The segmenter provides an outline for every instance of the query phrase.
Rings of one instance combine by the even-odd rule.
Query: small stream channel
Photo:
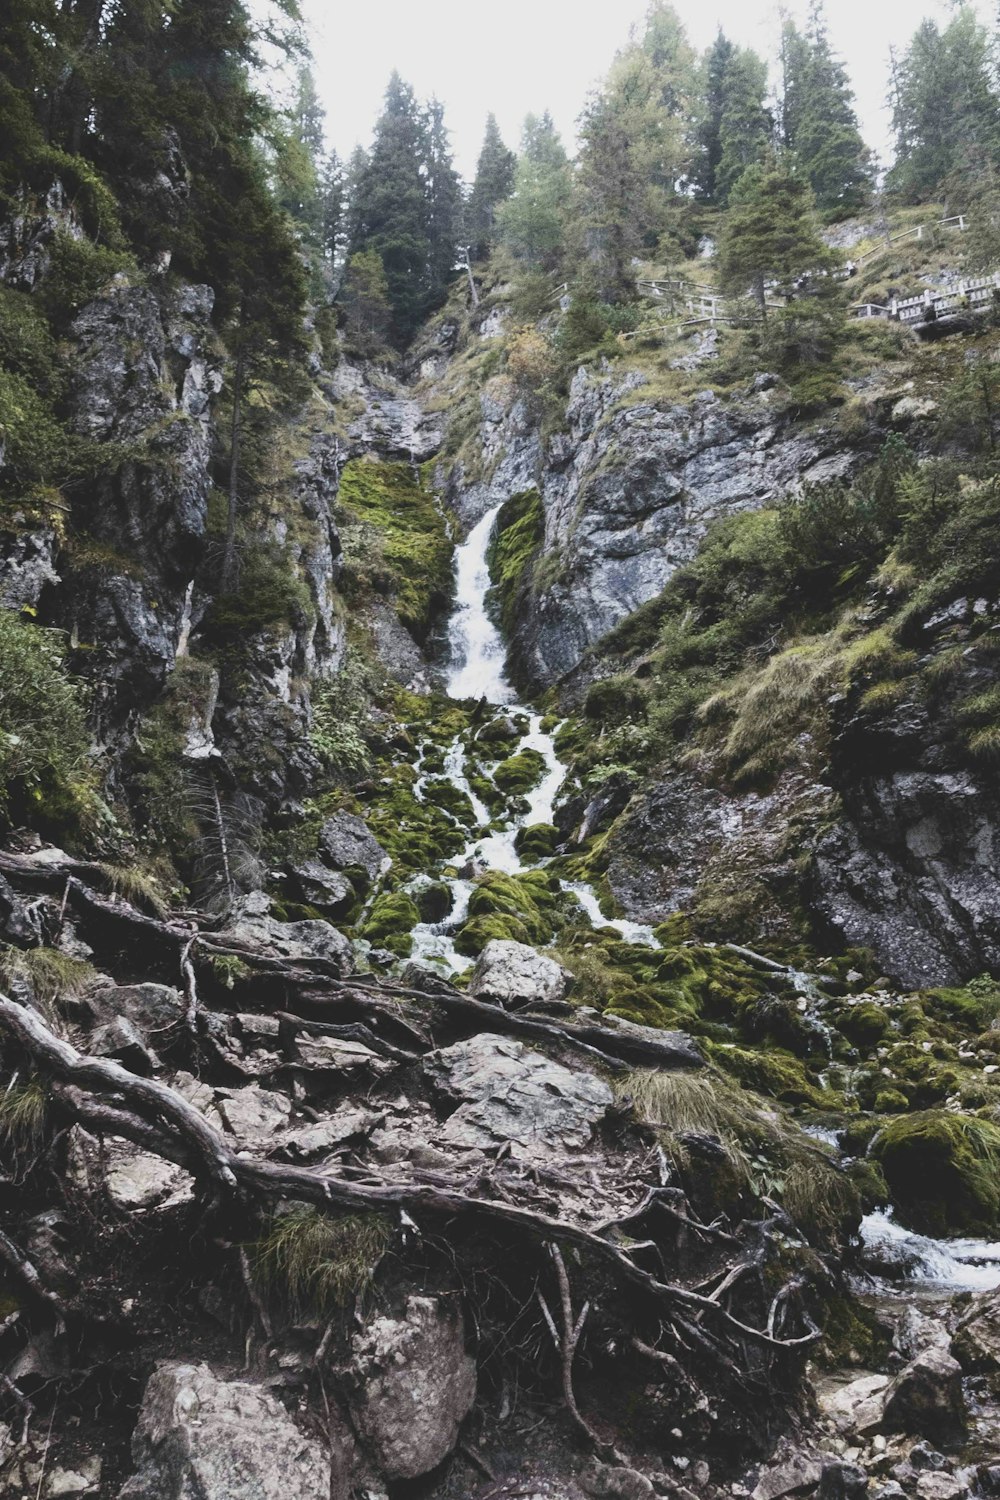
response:
[[[555,803],[568,771],[556,753],[554,734],[542,728],[543,716],[519,702],[505,674],[506,645],[488,610],[487,597],[491,585],[487,557],[499,505],[481,519],[455,554],[456,604],[448,626],[447,694],[453,699],[485,701],[498,715],[528,724],[519,741],[510,743],[509,754],[534,749],[544,760],[544,770],[537,784],[526,795],[526,808],[515,816],[496,820],[470,785],[466,770],[466,749],[461,735],[454,739],[445,753],[445,774],[454,787],[468,796],[478,825],[462,851],[433,875],[451,891],[452,907],[444,921],[420,923],[413,931],[412,958],[455,972],[468,967],[470,960],[456,951],[453,937],[466,918],[475,875],[494,870],[512,875],[545,867],[545,859],[525,864],[514,846],[519,829],[552,821]],[[595,926],[611,926],[629,942],[658,947],[651,927],[621,919],[605,918],[595,892],[586,882],[561,881],[564,890],[572,893]]]

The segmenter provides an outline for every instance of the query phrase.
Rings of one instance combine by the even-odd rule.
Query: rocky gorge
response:
[[[119,269],[73,309],[63,337],[67,423],[91,456],[67,503],[36,492],[4,507],[0,588],[12,629],[46,633],[86,697],[87,746],[62,805],[50,782],[12,779],[0,863],[2,1086],[2,1479],[11,1495],[231,1500],[276,1496],[735,1496],[956,1500],[997,1491],[1000,1250],[995,715],[998,596],[995,487],[982,437],[954,420],[969,370],[995,363],[996,330],[984,324],[962,348],[864,343],[840,390],[810,402],[773,371],[726,371],[712,345],[696,345],[682,370],[596,353],[552,396],[502,352],[511,289],[496,281],[472,307],[462,284],[401,359],[374,361],[313,343],[310,380],[262,439],[237,589],[221,586],[226,478],[217,456],[233,359],[213,321],[210,287]],[[42,215],[6,227],[0,271],[6,295],[32,300],[52,273],[47,246],[84,233],[56,190]]]

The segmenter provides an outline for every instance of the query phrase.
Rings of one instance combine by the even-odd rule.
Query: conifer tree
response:
[[[772,141],[773,121],[765,103],[767,87],[767,68],[765,62],[751,49],[735,49],[725,69],[722,106],[719,123],[719,154],[715,183],[716,201],[725,205],[734,186],[748,168],[764,158]]]
[[[581,151],[579,163],[579,188],[581,208],[582,247],[599,300],[614,304],[635,291],[631,262],[640,247],[647,183],[639,169],[628,124],[627,111],[618,93],[592,96],[581,119]]]
[[[944,188],[951,196],[971,202],[969,183],[984,172],[987,163],[1000,163],[1000,102],[993,82],[990,39],[970,5],[961,3],[943,32],[931,19],[920,24],[903,57],[894,60],[892,103],[898,155],[889,177],[890,188],[907,202],[925,201]]]
[[[524,121],[521,152],[518,158],[513,195],[497,211],[497,220],[500,241],[515,258],[525,264],[544,270],[555,269],[564,250],[567,218],[572,192],[572,176],[568,158],[550,115],[546,112],[541,118],[530,114]]]
[[[332,265],[339,264],[345,227],[346,203],[346,181],[344,168],[336,152],[331,150],[324,161],[320,185],[322,212],[321,246],[325,258]]]
[[[430,215],[425,178],[430,150],[426,119],[415,98],[412,88],[394,71],[387,88],[383,111],[377,123],[371,153],[354,190],[351,212],[352,222],[351,256],[363,250],[375,250],[383,264],[393,318],[393,333],[397,343],[406,344],[427,311],[431,298],[431,254]]]
[[[428,217],[429,256],[428,277],[428,310],[443,301],[455,268],[458,243],[462,233],[464,205],[461,184],[453,164],[448,131],[445,126],[443,106],[433,98],[427,108],[427,153],[426,186]]]
[[[722,154],[721,130],[726,98],[726,76],[728,65],[736,49],[720,28],[714,42],[705,54],[701,66],[698,91],[699,117],[695,133],[697,154],[692,179],[697,195],[713,201],[717,191],[717,173]]]
[[[791,296],[800,277],[829,271],[836,260],[818,234],[810,185],[803,174],[794,172],[786,161],[776,159],[748,168],[733,191],[718,248],[719,283],[725,294],[738,297],[750,292],[756,298],[763,316],[767,316],[767,289],[770,285],[778,296]]]
[[[818,208],[827,215],[845,216],[864,207],[871,197],[871,157],[861,137],[846,69],[831,51],[821,0],[813,1],[806,35],[801,35],[791,21],[784,22],[782,41],[782,93],[781,108],[783,144],[794,153],[813,190]]]
[[[517,157],[503,142],[495,116],[491,113],[487,118],[484,138],[477,164],[476,174],[467,207],[466,222],[470,255],[474,260],[486,259],[493,245],[495,236],[495,219],[497,210],[510,196],[513,191]]]

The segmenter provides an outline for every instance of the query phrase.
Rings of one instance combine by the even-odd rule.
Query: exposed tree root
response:
[[[347,1210],[396,1210],[414,1219],[463,1220],[498,1226],[544,1245],[573,1245],[595,1257],[616,1284],[636,1289],[669,1316],[707,1320],[722,1337],[786,1353],[812,1344],[819,1335],[815,1329],[785,1338],[739,1320],[714,1298],[663,1280],[635,1264],[626,1249],[592,1230],[517,1204],[474,1197],[450,1186],[349,1180],[326,1171],[238,1156],[226,1140],[195,1108],[167,1085],[132,1074],[115,1062],[81,1055],[70,1043],[56,1036],[34,1010],[0,995],[0,1029],[16,1040],[36,1065],[61,1083],[60,1100],[89,1131],[118,1135],[185,1167],[223,1199],[239,1194],[262,1200],[287,1197]]]

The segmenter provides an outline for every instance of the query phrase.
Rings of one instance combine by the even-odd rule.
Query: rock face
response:
[[[580,368],[572,381],[563,430],[543,446],[525,403],[489,386],[482,393],[480,437],[484,480],[468,480],[459,466],[452,477],[451,498],[465,522],[473,522],[492,506],[525,489],[537,488],[545,506],[544,568],[556,580],[534,598],[527,594],[510,655],[519,686],[535,691],[558,680],[577,665],[586,649],[637,607],[659,593],[675,569],[690,559],[710,523],[719,516],[768,503],[804,483],[845,475],[856,461],[830,428],[795,429],[766,381],[746,397],[724,402],[706,390],[685,405],[662,406],[641,400],[643,377],[634,371],[614,374]]]
[[[475,1147],[495,1146],[508,1141],[522,1154],[548,1156],[555,1152],[576,1150],[586,1145],[614,1098],[608,1085],[589,1073],[572,1071],[513,1040],[485,1033],[429,1055],[423,1062],[424,1071],[438,1089],[458,1106],[441,1131],[443,1141]]]
[[[227,932],[236,940],[255,944],[286,957],[317,957],[326,959],[336,964],[341,974],[346,975],[354,970],[353,952],[349,940],[328,922],[320,920],[307,920],[289,923],[279,921],[270,915],[271,900],[264,892],[252,892],[236,904]]]
[[[530,946],[513,941],[494,939],[487,943],[476,963],[469,985],[469,992],[477,998],[514,1008],[534,1003],[556,1001],[564,998],[572,981],[572,975],[553,959],[539,953]]]
[[[379,1470],[390,1480],[414,1479],[434,1469],[450,1453],[477,1393],[475,1360],[466,1352],[463,1321],[457,1306],[432,1297],[410,1296],[404,1318],[377,1318],[353,1342],[353,1372],[359,1385],[353,1408],[354,1418]]]
[[[166,1363],[149,1380],[132,1445],[137,1472],[120,1491],[121,1500],[226,1500],[329,1500],[330,1458],[319,1443],[301,1433],[274,1395],[246,1382],[221,1380],[205,1365]]]
[[[995,1374],[1000,1368],[1000,1294],[990,1293],[975,1299],[970,1309],[961,1320],[952,1343],[951,1351],[967,1371]]]

